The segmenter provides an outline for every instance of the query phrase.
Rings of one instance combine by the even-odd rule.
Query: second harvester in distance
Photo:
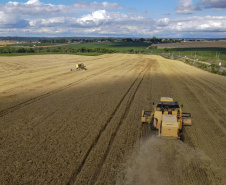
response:
[[[87,70],[86,66],[82,63],[78,63],[80,64],[76,64],[76,68],[75,71],[82,70]],[[73,71],[73,69],[70,70]]]
[[[86,66],[82,63],[78,64],[76,64],[76,70],[84,70],[82,69],[87,70]]]
[[[183,126],[190,125],[192,125],[191,113],[183,113],[181,107],[183,107],[183,105],[179,106],[179,104],[171,98],[167,97],[162,97],[157,105],[155,106],[154,102],[153,105],[153,111],[146,111],[142,110],[142,117],[141,119],[142,123],[146,123],[150,124],[152,130],[158,131],[158,136],[159,136],[171,139],[179,139],[183,141],[184,141],[184,137],[182,134]]]

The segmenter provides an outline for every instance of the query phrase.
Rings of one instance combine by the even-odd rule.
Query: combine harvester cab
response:
[[[146,123],[150,124],[151,130],[154,130],[158,132],[158,136],[170,139],[179,139],[183,141],[184,141],[184,137],[182,134],[183,127],[188,125],[192,125],[192,121],[191,114],[189,113],[183,113],[181,108],[178,103],[171,98],[167,97],[162,97],[157,105],[155,106],[154,102],[153,105],[153,110],[155,111],[142,111],[142,115],[141,119],[142,123]]]

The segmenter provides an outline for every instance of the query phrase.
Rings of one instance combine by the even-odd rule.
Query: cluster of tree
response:
[[[180,42],[182,40],[172,39],[163,39],[162,42],[165,43],[173,43]]]
[[[44,39],[39,39],[39,42],[44,43],[67,43],[68,42],[65,38],[57,39],[50,39],[42,38]]]
[[[140,53],[144,54],[148,51],[143,50],[139,50],[139,51],[133,49],[129,49],[128,52],[128,53],[135,54],[142,54]]]
[[[118,39],[108,38],[101,38],[97,39],[72,39],[68,42],[78,41],[76,42],[114,42]]]
[[[151,38],[110,38],[112,37],[108,38],[78,38],[74,37],[74,38],[67,37],[63,38],[64,37],[46,38],[37,38],[35,39],[38,39],[38,42],[43,43],[65,43],[82,42],[119,42],[127,42],[131,43],[133,42],[137,42],[158,43],[167,43],[180,42],[180,40],[172,39],[166,39],[156,38],[155,36]],[[14,39],[19,40],[24,40],[29,39],[27,38],[18,38],[20,37]],[[32,40],[33,42],[35,38],[31,38],[30,38],[29,37],[31,43]],[[7,39],[12,40],[12,38],[8,38],[7,36]]]
[[[132,38],[134,39],[130,38],[121,38],[120,41],[123,42],[131,42],[129,43],[136,42],[149,42],[147,41],[151,42],[151,39],[150,38],[146,39],[142,38],[137,39],[139,38]]]
[[[84,47],[78,48],[73,48],[55,47],[39,47],[33,48],[15,47],[0,47],[0,52],[1,54],[12,53],[49,53],[85,53],[93,52],[102,53],[113,53],[117,51],[111,50],[113,49],[101,48],[88,48]]]
[[[42,38],[38,40],[41,43],[66,43],[81,42],[87,42],[85,43],[92,42],[104,42],[109,41],[107,42],[112,42],[116,41],[116,39],[110,38],[71,38],[73,39],[69,38],[70,39],[62,38]]]
[[[121,38],[120,41],[123,42],[141,42],[154,43],[152,44],[159,43],[167,43],[180,42],[180,40],[172,39],[163,39],[159,38],[161,39],[154,37],[150,38],[141,38],[137,39],[127,38]]]
[[[17,47],[0,47],[0,54],[17,53],[114,53],[118,52],[115,50],[104,48],[89,48],[83,47],[79,48],[65,47],[37,47],[33,48]],[[131,53],[137,54],[141,53],[145,53],[146,52],[145,50],[139,51],[132,49],[130,49],[126,52]]]
[[[82,42],[118,42],[116,41],[124,42],[128,42],[130,43],[135,42],[139,42],[156,43],[170,43],[179,42],[182,40],[170,39],[164,39],[153,37],[151,38],[123,38],[119,39],[113,38],[92,38],[88,39],[82,38],[78,39],[80,38],[67,39],[63,38],[55,38],[50,39],[46,38],[39,39],[39,42],[44,43],[65,43]]]
[[[34,48],[30,48],[16,47],[0,47],[0,52],[1,54],[10,53],[35,53],[35,49]]]

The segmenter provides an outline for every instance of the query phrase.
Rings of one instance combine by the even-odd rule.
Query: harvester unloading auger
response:
[[[81,70],[87,70],[86,66],[82,63],[78,63],[80,64],[76,64],[76,70],[75,68],[76,71]],[[73,69],[70,70],[73,71]]]
[[[184,137],[182,134],[183,126],[192,125],[192,121],[191,114],[182,112],[181,106],[182,108],[183,106],[184,105],[179,106],[178,102],[172,100],[174,99],[167,97],[162,97],[157,105],[155,106],[154,102],[153,105],[153,111],[146,111],[142,110],[142,117],[141,119],[142,123],[146,123],[150,124],[151,130],[154,130],[158,132],[158,136],[167,138],[172,139],[179,139],[183,141],[184,141]]]

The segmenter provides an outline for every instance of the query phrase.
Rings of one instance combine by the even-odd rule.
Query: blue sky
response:
[[[70,0],[66,1],[60,0],[22,0],[12,1],[0,0],[0,36],[81,36],[100,37],[104,36],[127,37],[178,37],[205,38],[209,37],[222,38],[226,38],[226,0],[148,0],[108,0],[104,1],[98,0],[91,0],[81,1]]]

